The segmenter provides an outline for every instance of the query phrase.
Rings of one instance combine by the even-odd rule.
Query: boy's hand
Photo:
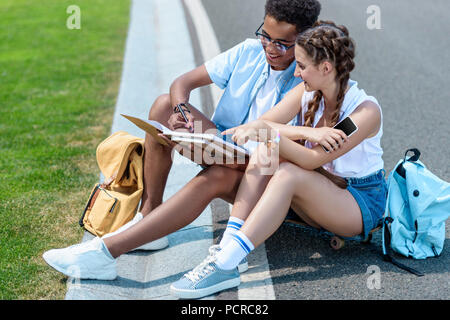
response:
[[[163,134],[164,133],[159,133],[158,136],[165,141],[168,145],[168,146],[172,148],[176,146],[177,144],[177,143],[173,141]]]
[[[168,120],[169,128],[170,129],[174,131],[181,128],[190,130],[188,131],[190,132],[194,132],[194,122],[195,118],[191,113],[187,112],[185,112],[186,118],[188,119],[188,123],[187,124],[185,120],[180,112],[176,113],[173,113]]]

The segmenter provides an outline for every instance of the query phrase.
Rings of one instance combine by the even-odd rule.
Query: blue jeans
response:
[[[365,240],[371,230],[377,227],[380,223],[384,213],[387,199],[387,184],[385,178],[385,170],[383,169],[367,176],[359,178],[345,178],[348,184],[347,189],[353,196],[359,205],[361,211],[364,227],[363,233],[362,235]]]

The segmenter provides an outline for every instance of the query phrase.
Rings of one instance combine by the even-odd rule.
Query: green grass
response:
[[[95,157],[96,146],[109,134],[119,82],[129,16],[129,1],[93,0],[1,0],[0,8],[0,133],[0,299],[63,299],[66,291],[66,278],[46,265],[41,257],[43,252],[51,248],[67,246],[80,241],[83,231],[77,224],[92,186],[98,179],[99,172]],[[74,3],[81,8],[81,30],[66,29],[66,8]]]

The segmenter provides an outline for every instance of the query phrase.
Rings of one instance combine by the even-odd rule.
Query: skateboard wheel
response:
[[[334,250],[338,250],[342,248],[344,246],[345,242],[344,240],[336,236],[334,236],[331,238],[330,245]]]

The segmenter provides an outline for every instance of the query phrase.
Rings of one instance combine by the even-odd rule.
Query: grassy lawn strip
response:
[[[67,278],[47,266],[41,256],[45,250],[71,245],[80,241],[83,231],[77,224],[92,186],[99,179],[99,172],[95,157],[96,146],[109,135],[119,83],[129,16],[130,1],[90,0],[39,0],[1,0],[0,5],[2,24],[0,31],[0,270],[0,299],[64,299]],[[74,3],[81,8],[81,30],[66,29],[66,8]]]

